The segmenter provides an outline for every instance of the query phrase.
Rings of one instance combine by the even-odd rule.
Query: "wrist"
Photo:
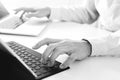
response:
[[[48,7],[45,8],[46,12],[46,17],[49,18],[51,13],[51,9]]]
[[[49,18],[49,17],[51,13],[51,9],[49,7],[45,7],[45,8],[36,9],[37,12],[38,10],[41,14],[40,15],[40,17],[45,17]]]

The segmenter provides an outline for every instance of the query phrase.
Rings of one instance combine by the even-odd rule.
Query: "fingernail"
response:
[[[47,64],[47,60],[46,62],[43,58],[42,62],[43,64]]]
[[[61,64],[60,67],[62,69],[66,68],[68,66]]]
[[[37,48],[33,46],[32,49],[36,49]]]
[[[52,62],[50,58],[48,58],[47,63],[48,61],[48,66],[51,67],[53,66]]]
[[[46,64],[46,62],[42,57],[40,61],[42,62],[40,63]]]
[[[51,61],[49,61],[48,64],[49,67],[52,67],[53,65]]]
[[[37,47],[35,46],[33,46],[32,49],[37,49]]]

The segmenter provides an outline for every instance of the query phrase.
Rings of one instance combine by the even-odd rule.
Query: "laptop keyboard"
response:
[[[12,41],[11,42],[7,42],[8,46],[14,51],[17,59],[29,70],[36,79],[41,79],[52,75],[68,69],[69,69],[69,67],[64,69],[60,69],[59,67],[60,63],[56,61],[53,67],[46,66],[48,65],[41,62],[41,54],[37,52],[22,45]]]

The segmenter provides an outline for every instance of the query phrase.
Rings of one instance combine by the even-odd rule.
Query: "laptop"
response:
[[[10,58],[13,58],[17,60],[18,62],[15,63],[17,64],[19,62],[21,65],[20,64],[21,68],[20,68],[15,65],[15,66],[17,69],[17,71],[15,70],[13,66],[12,67],[15,72],[11,71],[10,73],[15,74],[17,74],[18,77],[15,76],[17,80],[19,80],[20,75],[21,76],[20,80],[36,80],[36,79],[38,80],[45,79],[56,74],[61,73],[64,71],[68,70],[71,67],[68,67],[64,69],[60,69],[59,65],[62,63],[63,59],[63,57],[61,61],[57,61],[56,59],[54,66],[51,66],[51,67],[46,64],[48,63],[42,63],[41,60],[42,56],[41,54],[43,53],[40,53],[29,48],[17,42],[13,41],[5,42],[1,39],[0,40],[0,51],[2,51],[4,52],[0,54],[5,54],[7,57],[7,53],[11,55],[8,55],[12,57]],[[33,79],[25,79],[23,78],[25,77],[27,78],[28,75],[29,76]],[[11,74],[8,74],[9,72],[5,75],[7,76],[11,76]],[[19,73],[19,69],[21,71],[22,69],[22,72],[25,72],[21,74],[22,73]],[[25,74],[27,74],[27,76],[25,76]],[[22,68],[23,66],[24,70]],[[24,71],[26,70],[27,72]],[[3,64],[2,62],[1,64]],[[21,79],[22,77],[23,79]],[[49,61],[48,62],[49,64]]]
[[[31,18],[25,22],[23,23],[22,23],[20,18],[19,16],[14,14],[13,11],[7,10],[1,2],[0,3],[0,34],[13,35],[29,36],[39,36],[39,35],[43,30],[50,22],[48,19],[44,19],[36,18],[35,17]]]

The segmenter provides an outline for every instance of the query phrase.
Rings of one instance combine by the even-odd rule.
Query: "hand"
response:
[[[51,11],[51,9],[47,7],[45,8],[38,9],[30,8],[23,7],[21,8],[15,9],[16,13],[16,14],[20,12],[20,11],[24,11],[24,15],[26,13],[28,13],[24,16],[28,18],[35,17],[39,18],[44,17],[48,17],[50,15]]]
[[[58,56],[62,54],[66,54],[70,56],[68,58],[62,65],[61,63],[60,68],[65,68],[67,67],[72,63],[77,60],[82,60],[86,58],[90,55],[90,50],[91,52],[90,48],[90,44],[87,44],[89,43],[83,40],[79,41],[68,40],[52,39],[47,38],[47,39],[42,40],[36,44],[33,48],[33,49],[37,49],[44,45],[48,45],[48,46],[44,52],[43,55],[43,59],[42,61],[46,63],[47,60],[50,60],[52,66],[54,64],[55,60]]]

